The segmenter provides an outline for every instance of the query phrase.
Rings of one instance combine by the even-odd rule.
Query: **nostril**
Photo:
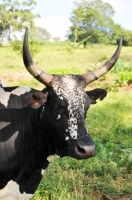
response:
[[[77,151],[80,153],[85,154],[85,149],[80,146],[77,146]]]
[[[86,158],[93,157],[95,154],[95,150],[96,152],[95,148],[96,149],[94,144],[92,145],[77,145],[75,149],[76,154],[81,158]]]

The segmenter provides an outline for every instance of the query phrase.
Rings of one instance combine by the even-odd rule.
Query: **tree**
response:
[[[130,30],[123,29],[120,25],[116,24],[115,24],[113,32],[112,41],[113,44],[118,44],[119,40],[119,38],[123,37],[122,38],[122,45],[125,46],[132,46],[132,31]]]
[[[46,40],[46,39],[50,38],[50,34],[46,29],[39,27],[31,27],[33,28],[29,28],[28,32],[29,34],[29,39],[30,37],[29,43],[31,55],[33,56],[40,52],[41,48],[40,43],[40,41]],[[19,40],[15,40],[17,41],[11,41],[11,45],[12,45],[14,51],[20,55],[22,56],[22,50],[23,42]]]
[[[2,23],[0,21],[0,46],[2,46],[3,41],[4,43],[4,38],[6,37],[7,33],[7,29],[5,28],[4,30]]]
[[[0,13],[1,31],[3,28],[3,30],[7,29],[8,30],[9,40],[12,40],[15,35],[14,34],[15,31],[21,31],[25,26],[32,27],[34,26],[34,21],[33,21],[35,17],[41,17],[37,14],[35,15],[32,13],[33,7],[34,6],[36,5],[36,1],[34,0],[3,0],[3,2],[4,3],[0,4]]]
[[[120,37],[121,39],[122,35],[122,30],[123,30],[121,26],[119,24],[115,24],[113,29],[113,33],[111,38],[113,39],[110,41],[110,44],[118,44],[119,40]]]
[[[70,27],[70,31],[68,36],[71,41],[73,41],[75,37],[75,35],[74,33],[76,29],[77,37],[76,35],[77,39],[78,42],[88,37],[88,36],[92,36],[87,40],[92,43],[109,43],[110,41],[111,36],[113,33],[114,27],[115,25],[112,19],[112,17],[114,13],[114,11],[111,5],[107,3],[105,3],[101,0],[81,0],[80,2],[76,1],[74,3],[74,8],[70,19],[72,23],[72,26]],[[84,43],[85,43],[86,46],[86,40]]]
[[[40,41],[49,39],[51,36],[49,32],[45,29],[40,27],[31,27],[29,30],[29,35],[31,40],[35,40]]]
[[[122,42],[124,46],[132,46],[132,31],[123,29],[122,31],[122,35],[123,41]]]

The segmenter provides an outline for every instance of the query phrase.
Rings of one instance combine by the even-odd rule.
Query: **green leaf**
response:
[[[130,160],[128,161],[132,163],[132,152],[129,156],[128,160]]]

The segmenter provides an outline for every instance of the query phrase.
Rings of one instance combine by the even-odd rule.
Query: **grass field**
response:
[[[111,86],[113,78],[118,76],[118,73],[110,72],[105,78],[93,84],[92,87],[99,87],[101,86],[106,88],[106,83],[109,81],[108,95],[103,101],[91,106],[86,119],[86,126],[96,144],[96,156],[90,159],[77,161],[77,160],[71,158],[53,159],[49,166],[46,170],[42,181],[33,199],[34,200],[132,200],[132,114],[132,90],[125,91],[121,88],[116,89]],[[116,48],[115,46],[94,45],[93,49],[89,45],[87,49],[80,48],[76,50],[74,63],[72,55],[66,50],[66,44],[54,44],[50,45],[41,46],[41,52],[36,55],[34,59],[39,67],[44,70],[51,73],[83,73],[105,62],[114,52]],[[43,86],[33,79],[27,72],[22,63],[22,58],[13,52],[11,47],[0,47],[0,58],[1,62],[0,75],[8,86],[13,85],[26,85],[41,89]],[[120,59],[127,65],[132,61],[132,47],[123,47],[121,53]]]
[[[69,73],[80,74],[92,69],[102,64],[108,59],[112,56],[116,49],[116,46],[94,45],[92,49],[91,45],[90,45],[85,49],[82,47],[76,50],[73,60],[73,55],[67,51],[67,44],[63,43],[58,43],[55,45],[54,43],[50,43],[50,45],[45,45],[41,46],[41,52],[37,54],[34,58],[34,60],[39,67],[44,70],[50,73],[59,73],[64,74]],[[0,50],[0,59],[1,63],[0,72],[0,77],[2,77],[5,81],[7,86],[8,85],[27,85],[33,87],[40,88],[44,87],[40,84],[29,75],[23,64],[22,57],[23,56],[18,55],[12,51],[12,47],[1,47]],[[132,60],[132,47],[122,47],[120,58],[122,60],[127,64],[131,62]]]

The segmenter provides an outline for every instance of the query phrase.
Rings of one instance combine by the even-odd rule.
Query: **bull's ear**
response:
[[[90,91],[86,91],[86,92],[90,99],[90,103],[92,104],[96,104],[97,103],[96,100],[98,99],[102,100],[106,97],[107,93],[107,91],[103,89],[98,88]]]
[[[29,104],[32,108],[37,109],[42,105],[47,102],[48,92],[44,93],[43,93],[39,91],[32,91],[34,92],[30,92],[27,96],[26,99],[28,106]]]

